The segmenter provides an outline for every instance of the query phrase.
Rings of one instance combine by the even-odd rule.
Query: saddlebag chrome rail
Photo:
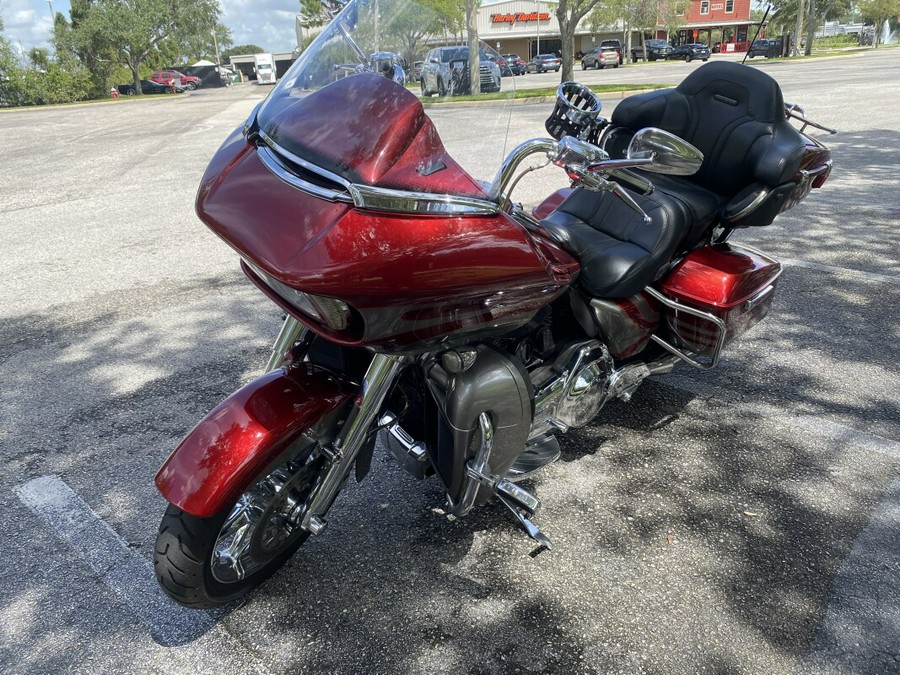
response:
[[[707,370],[717,366],[727,333],[727,327],[723,320],[710,313],[690,307],[667,297],[655,289],[648,287],[643,290],[664,305],[678,312],[682,312],[707,321],[713,324],[717,330],[716,342],[708,363],[704,363],[695,359],[696,354],[691,354],[671,344],[657,335],[652,335],[651,339],[672,354],[694,367],[703,370]]]

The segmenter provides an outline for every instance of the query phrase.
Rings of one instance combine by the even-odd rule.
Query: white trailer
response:
[[[254,55],[254,68],[257,78],[257,84],[275,84],[276,80],[276,72],[274,56],[270,53],[261,53]]]

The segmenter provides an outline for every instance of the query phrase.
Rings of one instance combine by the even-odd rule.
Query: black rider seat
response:
[[[618,141],[605,147],[615,157],[614,144],[624,149],[630,136],[643,127],[658,127],[674,133],[700,149],[705,158],[697,174],[685,177],[639,172],[655,185],[650,196],[632,195],[652,220],[649,224],[623,201],[611,193],[576,190],[542,222],[542,227],[582,264],[581,285],[593,297],[629,298],[661,276],[674,256],[699,244],[715,224],[722,222],[731,227],[769,224],[796,184],[790,180],[796,175],[806,147],[801,135],[787,122],[781,90],[773,79],[757,69],[732,62],[710,63],[698,68],[676,88],[633,96],[621,102],[613,113],[611,130],[605,135]]]

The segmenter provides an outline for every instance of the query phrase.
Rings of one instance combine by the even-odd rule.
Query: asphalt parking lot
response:
[[[803,104],[811,117],[841,132],[823,139],[834,151],[835,170],[824,188],[768,227],[740,233],[736,240],[761,248],[787,264],[773,309],[767,321],[731,347],[719,369],[704,373],[682,370],[646,383],[629,404],[610,403],[592,425],[565,438],[562,458],[531,484],[545,504],[539,522],[557,548],[531,559],[532,545],[498,504],[452,523],[438,513],[442,495],[435,482],[418,483],[380,454],[367,481],[347,488],[333,509],[328,534],[309,541],[286,567],[242,605],[216,613],[182,611],[158,593],[151,569],[154,540],[165,503],[152,486],[155,470],[188,429],[222,398],[260,373],[281,314],[242,277],[234,253],[207,231],[192,213],[196,185],[213,151],[267,91],[248,85],[174,98],[0,113],[0,165],[2,169],[0,288],[0,542],[0,671],[14,673],[295,673],[887,673],[900,671],[900,205],[900,129],[898,119],[900,49],[792,63],[754,61],[781,82],[787,100]],[[438,124],[449,150],[483,179],[497,167],[480,142],[505,128],[507,145],[541,134],[551,104],[515,105],[509,124],[491,107],[449,107]],[[676,82],[700,65],[672,62],[586,73],[583,82]],[[548,169],[529,178],[519,198],[534,202],[563,180]]]

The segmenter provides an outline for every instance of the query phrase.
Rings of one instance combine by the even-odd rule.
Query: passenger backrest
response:
[[[754,184],[774,187],[788,181],[796,174],[804,153],[802,136],[786,120],[781,89],[774,79],[757,69],[732,62],[717,62],[700,66],[675,89],[661,90],[626,98],[615,108],[612,118],[613,125],[623,126],[634,132],[646,126],[660,127],[685,139],[703,151],[704,161],[700,170],[690,180],[728,199]]]

